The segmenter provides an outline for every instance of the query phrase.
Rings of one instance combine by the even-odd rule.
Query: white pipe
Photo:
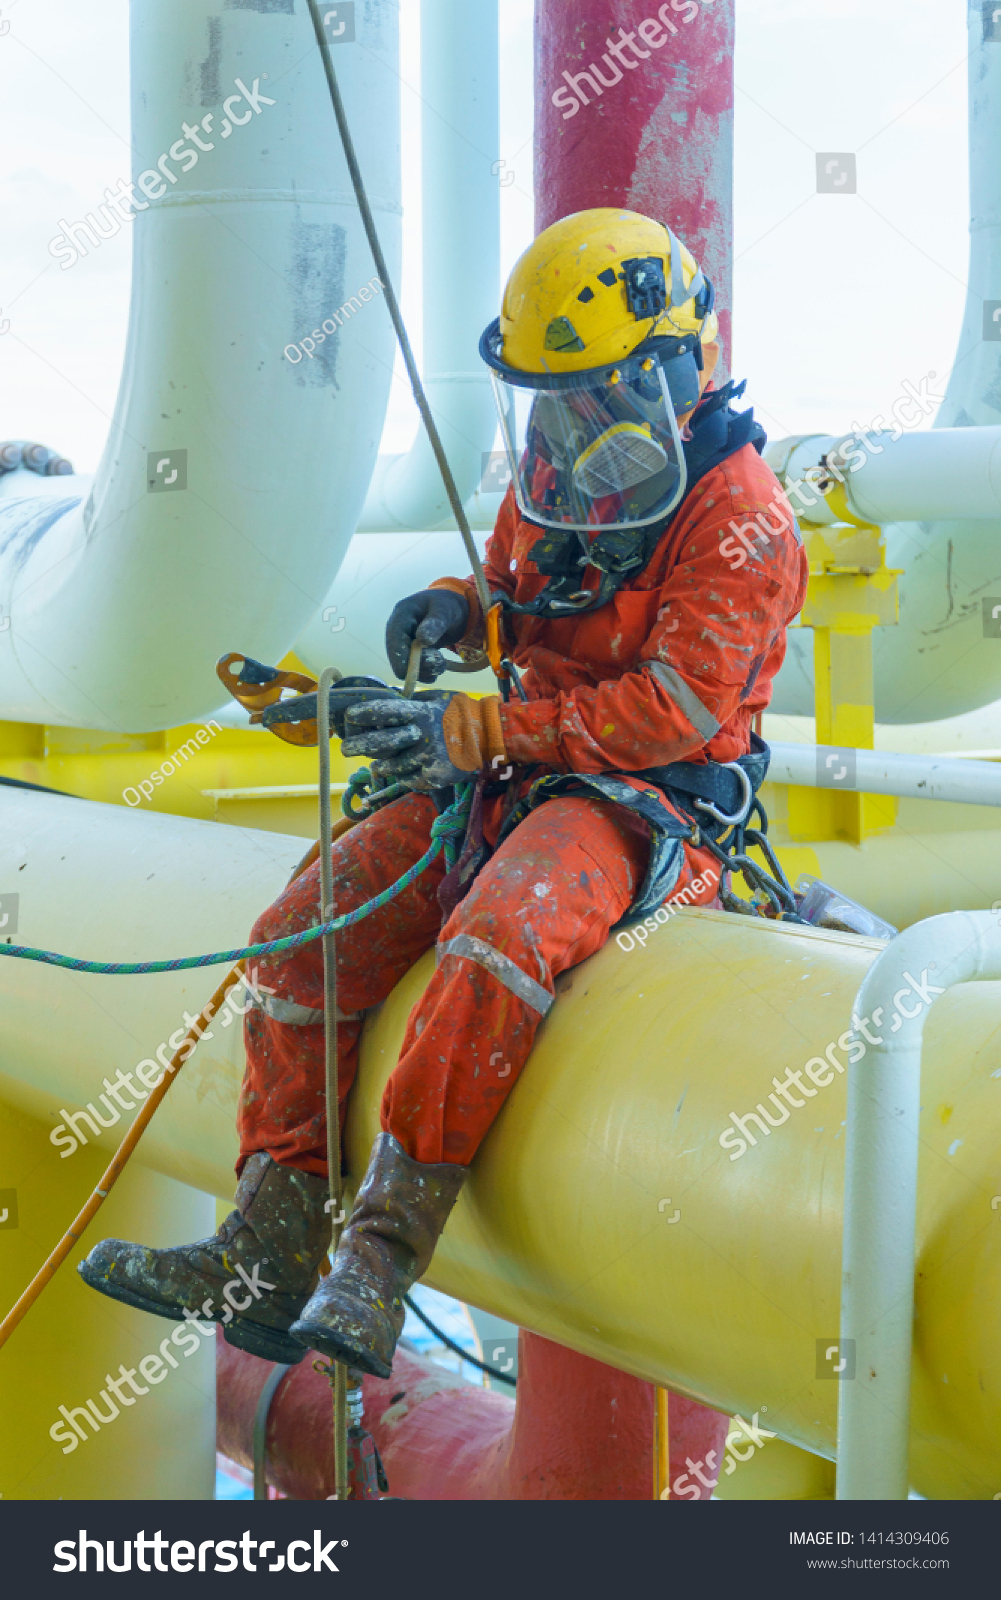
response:
[[[496,418],[488,377],[477,351],[481,331],[497,313],[499,292],[499,187],[490,154],[498,148],[498,33],[496,0],[472,6],[457,0],[422,0],[421,35],[424,383],[472,528],[490,532],[500,506],[502,494],[480,488],[484,456],[495,442]],[[427,530],[454,529],[440,475],[422,426],[410,451],[402,456],[381,456],[352,543],[321,606],[301,632],[294,647],[303,664],[316,674],[332,662],[344,673],[390,678],[384,643],[385,624],[395,601],[445,575],[466,576],[468,565],[456,532]],[[487,693],[496,686],[491,673],[444,675],[438,685]],[[476,539],[481,556],[486,539]]]
[[[499,285],[499,181],[492,171],[499,149],[498,0],[421,0],[423,381],[463,503],[479,485],[483,472],[483,455],[491,449],[496,433],[495,409],[487,372],[478,356],[478,340],[485,326],[497,313]],[[448,498],[422,426],[407,454],[380,457],[358,525],[360,532],[432,529],[450,519]]]
[[[867,442],[852,436],[807,436],[790,451],[785,440],[777,448],[771,464],[785,452],[784,479],[795,510],[805,521],[824,524],[838,520],[819,489],[802,475],[811,468],[818,468],[824,456],[844,445],[848,463],[840,467],[847,505],[858,517],[876,524],[945,518],[976,522],[1001,517],[1001,426],[938,429],[914,434],[870,431]]]
[[[885,523],[887,564],[904,570],[899,582],[899,624],[876,629],[873,636],[876,718],[881,723],[908,724],[946,719],[987,705],[1001,698],[1001,643],[985,622],[983,600],[1001,595],[998,551],[1001,546],[1001,456],[992,443],[1001,424],[1001,320],[994,322],[993,309],[1001,303],[1001,54],[990,34],[985,38],[982,0],[968,0],[969,48],[970,252],[963,326],[944,399],[931,430],[911,432],[851,474],[849,496],[861,515]],[[787,662],[775,681],[773,711],[810,717],[813,713],[813,664],[810,631],[790,632]],[[931,400],[938,384],[915,363],[910,382],[892,405],[905,428],[921,427],[913,397],[915,388]],[[811,438],[812,461],[838,440]],[[890,418],[871,419],[878,445]],[[777,444],[768,454],[783,455],[785,445]]]
[[[835,753],[830,766],[824,765],[835,747],[773,741],[767,781],[805,786],[830,787],[848,791],[989,806],[1001,806],[1001,763],[861,749],[853,750],[855,774],[838,779],[837,774],[844,771],[843,755]]]
[[[834,436],[814,435],[782,442],[769,455],[771,465],[783,460],[783,479],[797,514],[810,523],[830,524],[838,519],[821,492],[804,474],[820,467],[823,458],[843,445],[847,459],[840,467],[848,508],[861,518],[876,524],[945,518],[975,522],[1001,518],[1001,426],[938,429],[912,434],[870,430],[866,441],[851,435]]]
[[[1001,929],[994,913],[954,912],[917,923],[896,938],[876,959],[859,989],[854,1008],[875,1041],[848,1075],[840,1359],[854,1363],[854,1375],[839,1384],[837,1496],[839,1500],[907,1499],[922,1035],[929,1006],[956,983],[1001,979]]]
[[[135,219],[133,289],[127,346],[114,422],[93,486],[75,477],[6,485],[0,509],[0,612],[12,620],[0,634],[0,718],[135,731],[165,728],[209,714],[220,698],[213,662],[231,648],[274,661],[288,649],[330,581],[353,530],[377,454],[393,360],[392,326],[378,303],[368,304],[338,330],[334,315],[374,273],[341,151],[306,7],[218,4],[218,0],[135,0],[132,9],[132,139],[139,172],[162,165],[176,180]],[[400,257],[397,0],[355,8],[358,38],[336,54],[345,101],[392,268]],[[187,451],[187,490],[148,493],[148,470],[178,451]],[[336,331],[294,365],[282,351],[310,337],[326,318]],[[182,166],[194,147],[180,124],[202,125],[198,166]],[[254,113],[235,87],[236,78],[271,101]]]
[[[936,427],[966,427],[1001,423],[1001,342],[998,338],[1000,320],[993,315],[1001,298],[1001,163],[997,160],[1001,121],[1001,54],[984,23],[982,0],[967,0],[969,40],[968,73],[969,119],[970,250],[967,277],[968,290],[959,342]]]

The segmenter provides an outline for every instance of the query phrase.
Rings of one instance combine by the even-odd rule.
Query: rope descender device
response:
[[[286,742],[300,746],[317,744],[315,702],[316,680],[302,673],[267,666],[238,652],[229,652],[217,661],[216,672],[227,691],[250,715],[251,724],[264,723]],[[311,720],[285,717],[275,719],[276,725],[265,721],[265,713],[271,711],[272,715],[290,703],[284,697],[287,691],[296,699],[312,693],[313,711]]]
[[[238,652],[231,652],[221,658],[216,669],[222,683],[243,708],[251,712],[249,720],[252,725],[261,725],[287,742],[300,746],[316,746],[318,742],[317,707],[317,681],[304,674],[267,666]],[[398,697],[401,691],[374,677],[364,676],[344,677],[338,674],[329,691],[331,723],[337,729],[341,718],[350,707],[363,701]],[[233,670],[237,662],[243,663],[239,676]]]

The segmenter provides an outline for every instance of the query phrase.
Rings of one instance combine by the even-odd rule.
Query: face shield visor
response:
[[[579,373],[547,374],[523,373],[491,364],[491,376],[517,501],[524,516],[547,527],[586,530],[598,527],[637,530],[666,517],[678,505],[686,489],[686,469],[678,418],[693,407],[699,399],[699,372],[690,343],[686,350],[654,349],[629,357],[612,366]]]

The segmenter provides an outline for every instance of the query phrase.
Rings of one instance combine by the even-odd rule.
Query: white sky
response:
[[[967,271],[966,0],[796,0],[737,0],[736,118],[735,375],[750,377],[748,394],[773,438],[805,430],[838,431],[888,410],[905,380],[948,371],[958,338]],[[99,203],[105,186],[129,172],[128,0],[2,0],[0,43],[0,325],[9,318],[10,330],[0,341],[0,438],[35,438],[67,454],[81,472],[96,467],[117,390],[128,308],[130,239],[127,228],[64,274],[46,250],[60,216],[78,217]],[[532,0],[501,0],[502,123],[499,156],[516,178],[501,189],[503,274],[532,237]],[[859,191],[855,196],[815,194],[815,151],[856,151]],[[418,80],[411,65],[403,70],[404,192],[412,196],[419,184]],[[407,210],[403,306],[419,348],[419,209]],[[404,383],[398,384],[387,427],[387,447],[403,448],[415,421]],[[402,0],[403,61],[417,62],[417,0]]]

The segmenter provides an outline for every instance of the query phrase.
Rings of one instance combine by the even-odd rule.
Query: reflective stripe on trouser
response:
[[[647,845],[643,830],[621,807],[584,797],[560,796],[531,813],[487,863],[442,930],[436,894],[443,873],[440,859],[397,899],[338,936],[338,1006],[356,1014],[382,1001],[422,953],[438,943],[438,963],[426,989],[409,1017],[400,1057],[382,1096],[382,1124],[416,1161],[468,1164],[520,1073],[554,991],[554,977],[597,951],[628,907],[645,873]],[[255,1009],[246,1017],[247,1069],[239,1110],[241,1161],[258,1149],[306,1171],[325,1172],[323,1027],[291,1026]],[[435,812],[429,799],[410,795],[349,830],[334,846],[334,899],[339,914],[363,902],[394,881],[425,850]],[[287,957],[261,961],[259,981],[302,1006],[322,1006],[322,953],[318,940]],[[316,924],[320,869],[316,862],[257,922],[250,937],[258,943]],[[339,1026],[341,1112],[356,1070],[361,1019]],[[700,871],[704,857],[694,852],[674,892]]]
[[[252,1001],[252,1008],[260,1010],[274,1020],[292,1026],[316,1026],[324,1022],[324,1008],[307,1006],[278,996],[264,995]],[[358,1014],[345,1014],[338,1005],[335,1009],[337,1023],[358,1021]]]

